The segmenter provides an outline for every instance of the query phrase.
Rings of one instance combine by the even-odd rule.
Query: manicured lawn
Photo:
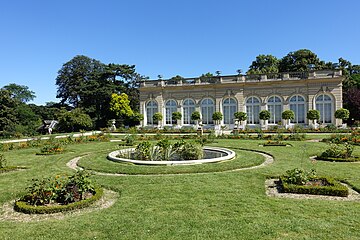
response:
[[[237,148],[255,149],[268,152],[275,157],[275,163],[262,168],[233,172],[223,172],[204,174],[141,176],[92,176],[95,181],[105,187],[119,192],[119,197],[114,205],[110,208],[79,215],[69,215],[61,220],[52,219],[35,222],[12,222],[0,220],[0,239],[212,239],[360,239],[360,202],[350,202],[319,200],[281,199],[266,197],[264,184],[266,177],[281,175],[287,170],[297,167],[307,169],[315,168],[319,175],[329,175],[337,178],[346,179],[352,184],[360,188],[359,163],[311,162],[308,157],[318,154],[328,146],[324,143],[292,142],[293,147],[259,147],[265,141],[235,140],[219,140],[211,145],[231,148],[241,156],[232,161],[202,167],[201,171],[212,169],[216,171],[231,167],[240,167],[256,165],[263,161],[262,157],[250,152],[241,151]],[[80,163],[86,167],[107,172],[150,173],[167,173],[167,170],[161,169],[153,172],[142,166],[126,165],[105,161],[106,152],[116,149],[118,143],[90,143],[68,146],[65,154],[50,156],[35,156],[36,149],[28,149],[5,152],[9,165],[18,165],[30,167],[26,170],[0,174],[0,205],[22,195],[26,187],[31,179],[62,173],[70,173],[73,171],[65,166],[70,159],[79,156],[84,156]],[[180,166],[189,171],[199,171],[198,166]],[[356,147],[354,153],[360,155],[360,147]],[[177,165],[170,172],[176,172]]]

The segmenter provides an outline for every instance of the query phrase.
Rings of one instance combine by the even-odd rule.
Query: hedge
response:
[[[283,191],[286,193],[306,194],[319,195],[325,195],[334,196],[347,197],[349,193],[348,188],[337,181],[329,177],[320,177],[316,179],[325,181],[330,185],[326,186],[320,186],[302,185],[290,184],[286,182],[286,178],[284,176],[280,176],[280,181],[283,187]]]
[[[339,158],[327,157],[316,156],[316,160],[330,161],[333,162],[355,162],[360,161],[360,158],[358,157],[343,158]]]
[[[54,213],[70,211],[87,207],[91,205],[102,197],[104,193],[103,189],[99,187],[95,187],[95,194],[90,198],[76,202],[65,205],[45,206],[36,206],[30,205],[26,202],[22,201],[19,200],[15,202],[14,209],[16,211],[28,214],[50,214]]]
[[[9,167],[0,168],[0,173],[6,173],[4,172],[14,171],[22,169],[27,169],[24,167],[11,166],[7,166]]]

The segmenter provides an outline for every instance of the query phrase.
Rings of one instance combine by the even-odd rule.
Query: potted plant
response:
[[[318,120],[320,119],[320,111],[316,110],[309,110],[307,113],[307,118],[312,121],[312,125],[316,130],[317,126],[316,120]]]
[[[343,121],[347,120],[349,118],[350,114],[349,110],[348,110],[344,108],[341,108],[335,111],[335,118],[337,119],[341,119],[342,121],[342,128],[346,128],[346,123],[343,123]]]
[[[220,135],[222,132],[220,125],[221,121],[223,118],[223,114],[220,112],[214,112],[212,116],[212,118],[215,124],[215,135]]]
[[[156,112],[153,116],[153,120],[155,124],[156,123],[159,125],[157,126],[161,126],[161,122],[163,118],[162,114],[160,112]]]
[[[177,128],[180,128],[182,115],[181,112],[174,112],[173,111],[172,116],[173,121],[176,121]]]
[[[270,118],[271,115],[269,111],[267,110],[262,110],[261,112],[260,110],[259,117],[263,122],[262,127],[262,128],[266,129],[267,127],[267,122]]]
[[[201,112],[196,111],[192,112],[191,116],[191,120],[195,122],[196,126],[198,126],[200,119],[201,121],[201,117],[200,113]]]
[[[282,120],[283,118],[286,122],[286,129],[290,128],[291,126],[290,120],[293,120],[295,117],[295,115],[293,111],[291,110],[285,110],[282,114]]]
[[[243,130],[245,127],[243,124],[242,126],[242,122],[247,120],[247,114],[244,112],[236,112],[235,111],[234,116],[237,122],[237,129],[239,129],[239,126],[241,123],[242,127]]]

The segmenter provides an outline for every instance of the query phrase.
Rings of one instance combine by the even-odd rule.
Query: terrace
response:
[[[161,79],[155,80],[146,80],[141,82],[140,88],[149,87],[158,87],[192,85],[222,84],[240,83],[253,82],[262,82],[277,81],[292,80],[319,79],[338,78],[342,76],[342,70],[318,70],[320,71],[298,72],[275,73],[265,74],[243,75],[238,75],[216,76],[204,78],[196,78],[170,79],[165,80]]]

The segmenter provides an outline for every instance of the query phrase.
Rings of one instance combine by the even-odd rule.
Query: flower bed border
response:
[[[22,169],[26,169],[26,167],[10,166],[4,168],[0,168],[0,174],[3,173],[14,171],[20,170]]]
[[[326,181],[332,186],[317,186],[299,185],[286,183],[285,177],[281,175],[280,179],[280,183],[283,188],[283,191],[286,193],[305,194],[334,196],[347,197],[349,193],[349,192],[348,188],[340,183],[340,182],[335,180],[335,179],[328,177],[319,177],[315,179]]]
[[[325,161],[338,162],[359,162],[360,160],[360,158],[358,157],[343,158],[339,158],[325,157],[316,156],[314,159],[319,160]]]
[[[20,212],[28,214],[49,214],[61,212],[70,211],[87,207],[91,205],[95,202],[99,200],[104,194],[104,190],[100,187],[95,187],[95,194],[91,197],[87,199],[72,203],[66,205],[46,206],[34,206],[27,203],[23,201],[17,200],[14,205],[14,210]]]

